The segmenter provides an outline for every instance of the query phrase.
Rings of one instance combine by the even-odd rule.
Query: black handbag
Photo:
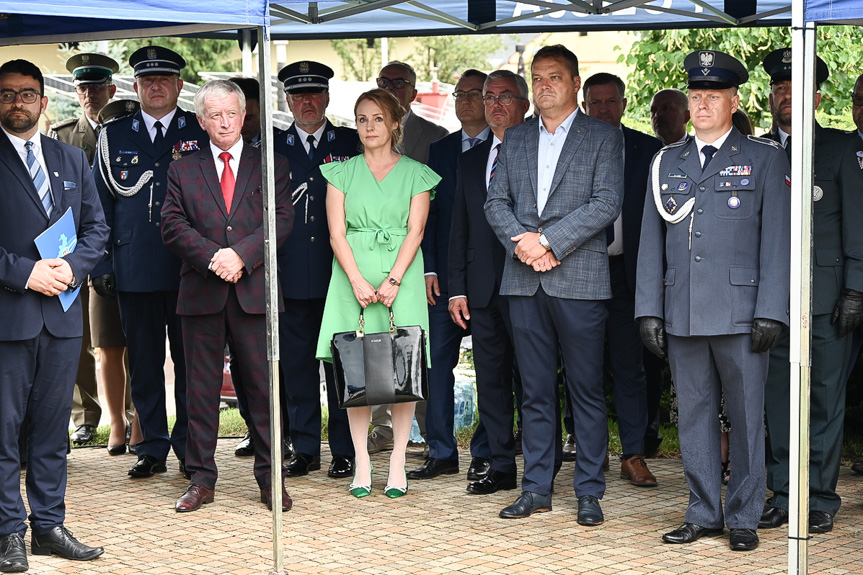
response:
[[[428,380],[426,342],[426,332],[419,326],[396,326],[392,309],[389,308],[389,330],[381,333],[365,333],[363,309],[359,317],[359,328],[355,331],[335,333],[331,341],[331,347],[337,395],[340,408],[381,405],[405,402],[423,401],[428,399]]]

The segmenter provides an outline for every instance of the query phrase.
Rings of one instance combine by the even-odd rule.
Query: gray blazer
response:
[[[536,117],[508,130],[501,149],[498,168],[488,191],[485,212],[490,225],[510,257],[506,259],[500,294],[527,296],[535,294],[540,285],[549,296],[569,299],[598,300],[611,298],[605,229],[620,213],[623,196],[623,167],[621,131],[578,111],[565,140],[553,178],[549,197],[541,215],[537,211],[539,121]],[[545,272],[537,272],[514,257],[515,243],[510,238],[526,231],[544,233],[561,265]]]
[[[430,144],[449,134],[445,128],[418,116],[413,110],[403,124],[403,138],[396,150],[403,155],[427,165]]]
[[[754,318],[774,319],[788,325],[790,250],[790,195],[789,166],[785,152],[774,142],[759,138],[742,136],[735,128],[703,171],[694,138],[665,147],[653,160],[644,212],[637,273],[636,318],[653,316],[664,319],[667,333],[678,336],[705,336],[749,333]],[[654,199],[654,191],[657,187],[661,209],[672,215],[682,209],[687,200],[695,198],[691,213],[676,224],[663,220]],[[663,271],[663,258],[668,264]]]

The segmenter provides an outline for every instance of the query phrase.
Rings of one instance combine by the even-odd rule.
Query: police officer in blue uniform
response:
[[[775,142],[740,134],[731,123],[739,102],[737,87],[748,79],[748,72],[738,60],[719,51],[702,50],[686,56],[691,117],[696,135],[661,149],[652,162],[643,219],[638,262],[635,313],[646,348],[661,357],[667,352],[678,395],[680,444],[690,498],[683,525],[662,536],[666,543],[690,543],[702,536],[721,534],[725,525],[731,529],[729,543],[732,550],[748,551],[758,547],[757,529],[765,493],[764,464],[764,390],[770,349],[775,348],[783,324],[788,325],[790,230],[790,184],[787,156]],[[718,410],[722,390],[732,428],[730,452],[732,472],[726,494],[724,513],[721,501],[721,461]]]
[[[291,172],[292,197],[296,215],[292,233],[278,249],[278,263],[285,310],[280,319],[280,351],[283,385],[288,407],[288,416],[294,455],[286,468],[286,476],[301,476],[321,468],[320,453],[321,441],[320,363],[314,355],[333,263],[326,213],[326,181],[321,175],[319,166],[324,163],[344,161],[359,153],[359,139],[355,129],[335,126],[324,116],[329,100],[328,83],[335,73],[328,66],[312,61],[300,61],[284,67],[277,76],[284,84],[287,100],[295,122],[275,139],[275,152],[288,158]],[[354,454],[346,412],[339,408],[331,364],[324,363],[329,413],[329,444],[333,458],[327,474],[331,477],[349,477],[353,474]]]
[[[863,321],[863,235],[858,227],[863,218],[863,173],[857,154],[860,141],[855,134],[822,127],[816,123],[814,146],[813,237],[811,384],[810,388],[809,533],[824,533],[832,530],[834,517],[840,508],[841,498],[836,491],[840,468],[847,373],[852,350],[852,338],[847,336]],[[789,433],[790,395],[789,332],[784,329],[778,349],[771,353],[765,396],[766,418],[768,435],[767,488],[773,492],[759,523],[759,528],[776,528],[788,522],[789,486]],[[770,78],[770,99],[776,130],[764,136],[778,142],[790,153],[791,123],[791,76],[792,52],[790,48],[781,48],[769,54],[762,63]],[[829,76],[827,65],[820,57],[816,59],[816,83],[819,87]],[[820,103],[821,93],[815,92],[815,107]]]
[[[172,161],[207,147],[209,140],[193,113],[178,109],[177,102],[183,83],[179,75],[186,62],[181,56],[163,47],[149,46],[132,53],[129,63],[134,69],[136,92],[141,101],[141,111],[112,123],[100,132],[94,169],[94,175],[111,234],[107,256],[91,274],[93,285],[100,295],[118,298],[130,365],[132,397],[137,410],[143,439],[137,446],[138,461],[128,472],[130,476],[140,478],[166,471],[166,458],[172,447],[180,462],[180,471],[185,475],[185,445],[187,433],[186,374],[180,319],[176,312],[181,260],[164,246],[161,237],[161,208],[167,189],[167,171]],[[174,368],[176,423],[169,437],[167,424],[164,369],[166,329]]]

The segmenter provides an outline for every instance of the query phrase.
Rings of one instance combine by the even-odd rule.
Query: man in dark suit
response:
[[[177,102],[183,83],[179,75],[186,62],[178,54],[166,48],[150,46],[138,50],[129,57],[136,77],[135,89],[141,101],[141,109],[137,113],[114,122],[101,131],[94,175],[107,222],[111,228],[110,254],[90,273],[97,292],[106,297],[117,296],[127,343],[133,401],[137,410],[143,439],[137,446],[138,462],[127,472],[131,477],[144,478],[167,471],[166,458],[172,447],[179,460],[181,473],[186,475],[184,465],[187,428],[186,401],[186,366],[183,352],[181,322],[176,312],[181,260],[162,244],[160,212],[167,188],[167,171],[171,162],[205,147],[209,139],[193,115],[178,108]],[[169,437],[165,404],[165,338],[166,328],[174,367],[174,398],[176,406],[176,422]]]
[[[688,544],[703,536],[721,534],[725,524],[730,528],[729,548],[748,552],[759,545],[756,530],[764,498],[764,386],[767,375],[768,351],[776,345],[783,324],[788,325],[790,230],[789,168],[786,156],[775,142],[741,135],[731,123],[739,102],[737,87],[748,79],[747,69],[731,55],[706,49],[689,54],[683,62],[689,76],[689,100],[695,137],[664,148],[652,161],[650,194],[646,197],[640,244],[635,312],[646,348],[663,358],[667,331],[669,361],[679,403],[679,435],[685,473],[691,494],[683,525],[662,536],[665,543]],[[723,511],[719,419],[719,391],[723,392],[732,429],[730,451],[732,471]]]
[[[859,228],[863,215],[863,171],[856,155],[860,141],[855,134],[822,127],[815,123],[813,211],[812,340],[810,401],[809,508],[809,533],[823,533],[833,530],[833,519],[842,504],[836,489],[839,476],[845,408],[846,383],[852,348],[851,334],[863,319],[863,235]],[[771,353],[765,396],[766,417],[768,437],[767,486],[773,493],[758,523],[761,528],[777,528],[788,521],[789,483],[790,342],[788,329],[784,329],[777,349]],[[770,101],[776,130],[764,136],[778,142],[790,155],[791,119],[791,48],[782,48],[772,52],[764,59],[763,66],[770,78]],[[819,87],[829,76],[827,65],[820,57],[816,60],[816,82]],[[816,109],[821,99],[820,91],[815,94]]]
[[[461,341],[469,332],[451,321],[448,311],[447,265],[451,218],[456,185],[456,170],[461,153],[486,140],[490,131],[483,115],[482,88],[486,75],[476,70],[470,69],[463,73],[454,90],[456,115],[463,128],[435,142],[429,148],[428,166],[442,177],[431,204],[422,244],[427,298],[429,305],[430,331],[436,335],[430,339],[431,367],[429,374],[429,398],[426,402],[426,441],[429,446],[429,457],[420,468],[408,472],[408,479],[429,479],[444,474],[459,473],[457,445],[454,434],[454,369],[457,365]],[[484,427],[478,427],[471,445],[472,463],[468,473],[469,479],[476,480],[487,471],[489,454]]]
[[[523,437],[524,468],[521,497],[500,512],[502,518],[519,518],[550,510],[555,461],[556,397],[558,354],[562,356],[575,415],[575,430],[579,441],[573,485],[578,499],[578,523],[592,527],[605,521],[599,503],[606,487],[601,465],[607,450],[608,434],[602,371],[603,334],[607,311],[602,300],[611,298],[605,230],[620,213],[623,191],[622,137],[619,131],[578,111],[577,96],[581,84],[576,56],[562,45],[543,46],[535,55],[531,68],[534,99],[541,115],[511,129],[503,143],[495,176],[490,184],[485,210],[489,223],[508,253],[500,293],[509,297],[517,360],[523,381]]]
[[[73,388],[82,342],[82,314],[80,297],[65,311],[57,295],[79,288],[92,267],[101,257],[109,234],[84,152],[40,135],[37,124],[48,103],[40,70],[27,60],[12,60],[0,66],[0,173],[5,188],[0,198],[0,313],[0,387],[3,391],[0,419],[0,572],[22,572],[28,569],[25,542],[27,511],[21,496],[21,470],[19,462],[19,432],[29,436],[27,482],[32,553],[43,555],[56,554],[68,559],[90,560],[104,553],[102,547],[92,548],[78,542],[64,525],[67,470],[66,455]],[[67,211],[71,211],[76,235],[74,251],[64,250],[65,236],[58,241],[61,250],[42,255],[33,240],[50,229]]]
[[[189,512],[213,501],[217,472],[214,457],[218,434],[221,378],[226,343],[236,357],[249,407],[250,425],[256,452],[254,470],[262,502],[272,509],[269,408],[264,251],[264,217],[260,150],[244,143],[241,134],[246,103],[241,89],[231,81],[213,80],[201,87],[194,97],[197,118],[210,137],[210,147],[171,165],[168,176],[168,191],[162,211],[164,244],[183,260],[177,313],[182,317],[185,353],[189,361],[187,396],[189,423],[186,466],[192,482],[174,506],[177,512]],[[275,164],[275,229],[279,244],[289,235],[293,221],[293,208],[289,201],[288,162],[277,156]],[[292,499],[283,491],[282,511],[291,509]]]
[[[587,114],[622,131],[624,146],[624,194],[621,214],[606,231],[608,247],[610,275],[613,297],[605,302],[608,313],[606,325],[606,338],[613,379],[614,404],[617,412],[622,450],[620,477],[637,486],[656,486],[657,482],[644,460],[644,439],[647,426],[647,384],[644,363],[644,349],[639,333],[639,326],[634,317],[637,260],[642,218],[651,159],[663,145],[658,139],[621,125],[621,119],[626,108],[625,85],[619,77],[606,73],[598,73],[585,80],[583,108]]]
[[[411,105],[418,93],[416,89],[416,73],[410,65],[397,61],[392,61],[381,69],[376,82],[379,88],[385,89],[394,94],[406,111],[401,121],[403,132],[402,140],[397,149],[402,154],[422,163],[427,163],[429,156],[429,148],[431,144],[447,135],[446,129],[415,114],[411,109]],[[368,450],[370,454],[385,449],[392,449],[393,437],[389,406],[374,406],[372,410],[372,423],[374,427],[368,438]],[[417,406],[415,414],[421,433],[425,433],[425,402],[420,402]]]
[[[499,295],[506,253],[489,225],[483,209],[490,180],[495,171],[501,144],[508,128],[522,124],[530,104],[528,87],[523,77],[506,70],[496,70],[489,75],[483,86],[484,115],[493,133],[492,137],[463,154],[459,161],[449,246],[449,311],[453,322],[464,329],[471,322],[479,410],[481,421],[487,432],[491,461],[486,474],[468,484],[468,493],[486,494],[517,487],[517,470],[515,460],[515,441],[512,433],[513,413],[513,355],[512,330],[507,296]]]
[[[286,475],[292,477],[302,476],[321,468],[321,426],[320,363],[314,355],[332,268],[333,254],[330,243],[326,209],[327,181],[321,176],[320,166],[325,163],[347,160],[359,152],[359,140],[355,129],[334,126],[325,116],[329,100],[329,80],[335,74],[328,66],[312,61],[300,61],[284,67],[277,76],[284,84],[287,101],[294,118],[293,124],[275,139],[275,152],[289,159],[293,200],[301,214],[291,234],[278,249],[279,274],[284,298],[284,312],[279,321],[282,379],[295,455],[286,467]],[[335,478],[352,476],[354,453],[346,411],[339,407],[331,363],[324,362],[328,409],[328,438],[332,459],[327,475]]]

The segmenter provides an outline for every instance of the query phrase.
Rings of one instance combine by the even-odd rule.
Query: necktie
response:
[[[784,148],[790,165],[791,157],[791,137],[790,135],[786,137]]]
[[[220,182],[227,213],[230,214],[230,211],[235,188],[235,177],[230,165],[230,161],[232,157],[229,152],[223,152],[218,156],[224,163],[224,168]]]
[[[26,161],[29,172],[46,213],[50,217],[53,206],[53,200],[50,191],[47,177],[36,157],[33,151],[33,142],[27,141],[25,144],[27,151]]]
[[[480,141],[479,138],[468,138],[469,148],[472,148]]]
[[[500,144],[497,144],[494,149],[494,157],[489,177],[489,186],[492,181],[495,175],[496,170],[498,166],[498,160],[499,156]]]
[[[705,157],[704,163],[702,167],[703,171],[707,167],[715,153],[719,150],[711,145],[707,145],[702,148],[702,152]]]
[[[314,135],[309,134],[307,138],[308,146],[309,144],[308,153],[308,157],[310,162],[314,160],[315,146],[315,139]]]
[[[156,132],[153,142],[154,146],[156,150],[160,150],[162,146],[164,137],[163,131],[163,124],[159,121],[155,121],[154,125]]]

